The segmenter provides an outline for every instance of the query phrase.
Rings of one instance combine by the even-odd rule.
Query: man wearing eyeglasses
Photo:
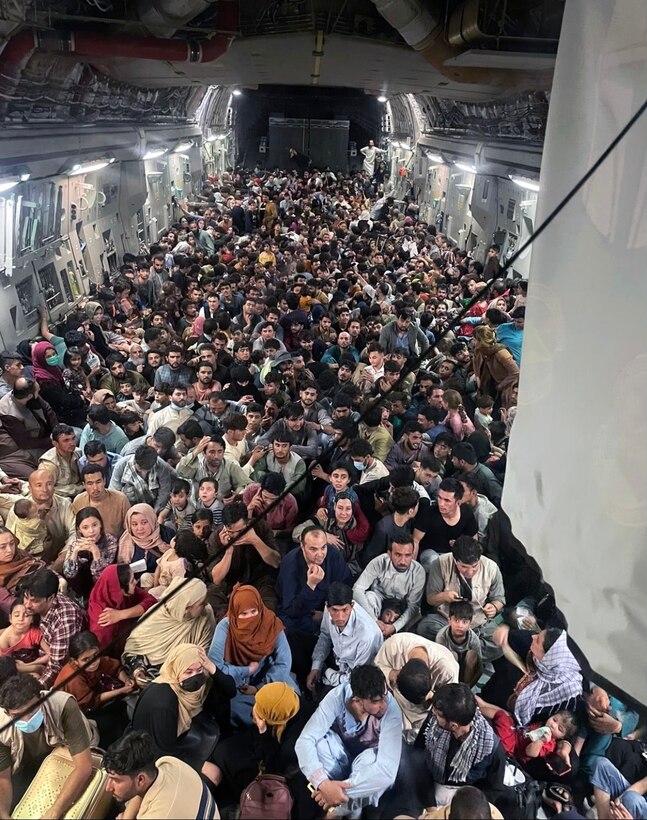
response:
[[[300,768],[308,783],[308,788],[317,804],[326,810],[342,806],[345,813],[352,815],[368,805],[376,806],[383,793],[394,784],[399,765],[401,750],[402,714],[399,707],[387,688],[386,680],[380,669],[371,663],[352,669],[349,682],[341,684],[327,694],[304,728],[295,746]],[[310,816],[309,807],[304,807],[300,814]]]

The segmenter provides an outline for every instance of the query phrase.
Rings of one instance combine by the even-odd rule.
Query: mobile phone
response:
[[[571,767],[569,763],[565,762],[561,757],[555,754],[553,754],[546,757],[546,765],[556,774],[561,776],[571,771]]]

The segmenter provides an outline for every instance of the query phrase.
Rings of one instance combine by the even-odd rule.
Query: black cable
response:
[[[647,98],[626,124],[584,175],[562,199],[527,240],[525,244],[514,253],[500,269],[499,275],[508,270],[514,262],[545,230],[571,201],[641,117],[647,109]],[[377,407],[388,393],[394,392],[408,373],[419,368],[422,362],[433,354],[433,347],[430,348],[407,365],[403,370],[397,382],[386,392],[375,398],[361,414],[358,425],[373,408]],[[458,324],[474,304],[478,303],[488,292],[495,278],[493,276],[480,291],[476,292],[459,313],[445,324],[436,340],[436,344],[443,339],[454,325]],[[251,519],[235,541],[240,545],[244,543],[241,538],[248,532],[286,497],[292,489],[305,480],[301,477],[294,481],[260,514]],[[93,659],[80,667],[57,686],[47,691],[38,703],[39,705],[47,700],[102,655],[122,637],[118,636],[115,640],[102,649]],[[191,580],[187,578],[182,581],[172,593],[145,612],[138,621],[137,626],[148,618],[176,594]],[[311,473],[313,467],[320,463],[321,457],[336,446],[337,442],[333,439],[316,459],[312,460],[307,471]],[[25,715],[32,711],[33,707],[13,718],[0,729],[8,729]]]

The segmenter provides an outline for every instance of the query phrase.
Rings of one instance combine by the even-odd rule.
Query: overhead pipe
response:
[[[445,41],[443,19],[434,17],[421,0],[372,0],[381,16],[395,29],[399,32],[403,39],[443,76],[456,83],[474,84],[494,86],[507,90],[548,90],[552,82],[552,71],[520,71],[516,69],[492,69],[452,65],[446,65],[446,61],[453,59],[464,53],[464,49],[453,47]]]

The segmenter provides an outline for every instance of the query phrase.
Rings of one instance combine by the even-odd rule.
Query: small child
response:
[[[459,681],[467,684],[471,687],[475,685],[481,676],[483,664],[482,665],[481,644],[479,638],[471,628],[473,613],[473,608],[471,603],[467,601],[453,601],[448,608],[448,626],[444,627],[437,633],[436,642],[448,648],[453,654],[459,665]]]
[[[36,503],[26,498],[20,498],[14,505],[13,509],[16,519],[14,533],[19,542],[19,547],[33,555],[40,555],[50,543],[50,538],[45,521],[40,516]]]
[[[205,544],[206,544],[213,530],[213,522],[214,524],[213,514],[210,509],[197,509],[192,518],[192,532]]]
[[[406,610],[406,601],[396,598],[387,598],[383,598],[381,611],[378,620],[386,625],[392,625],[403,615]]]
[[[550,717],[545,722],[534,722],[526,729],[517,727],[512,714],[492,704],[487,703],[477,696],[476,700],[481,713],[491,722],[505,752],[517,760],[522,767],[532,759],[540,757],[547,758],[554,754],[558,741],[573,738],[580,726],[575,714],[568,711],[560,711]],[[560,772],[553,772],[560,777]]]
[[[9,626],[0,632],[0,657],[9,656],[15,658],[18,672],[37,673],[42,673],[49,660],[50,652],[48,645],[44,642],[42,630],[33,624],[34,616],[27,612],[23,600],[19,597],[14,600],[9,611]]]
[[[353,506],[358,503],[359,499],[355,490],[350,487],[351,479],[349,468],[344,465],[338,465],[332,469],[328,477],[329,484],[326,488],[318,506],[326,508],[330,517],[333,513],[333,507],[336,496],[340,493],[345,492],[349,494]]]
[[[447,389],[444,394],[444,401],[448,411],[443,423],[451,432],[455,437],[457,441],[461,441],[476,431],[474,425],[467,415],[463,406],[461,394],[457,391],[452,389]]]
[[[120,381],[120,388],[116,398],[118,402],[123,402],[133,400],[134,380],[127,373]]]
[[[207,509],[211,511],[213,515],[213,522],[218,527],[222,522],[222,511],[224,507],[223,501],[218,498],[218,482],[213,477],[204,477],[199,481],[198,496],[198,509]]]
[[[489,428],[493,421],[493,415],[494,401],[491,396],[484,394],[479,394],[476,399],[476,408],[474,417],[476,429],[485,429]]]
[[[172,481],[170,497],[168,502],[158,515],[158,524],[164,524],[165,522],[177,532],[181,529],[185,528],[190,529],[192,525],[192,517],[196,510],[196,506],[190,499],[191,486],[189,482],[183,479],[177,478]]]

